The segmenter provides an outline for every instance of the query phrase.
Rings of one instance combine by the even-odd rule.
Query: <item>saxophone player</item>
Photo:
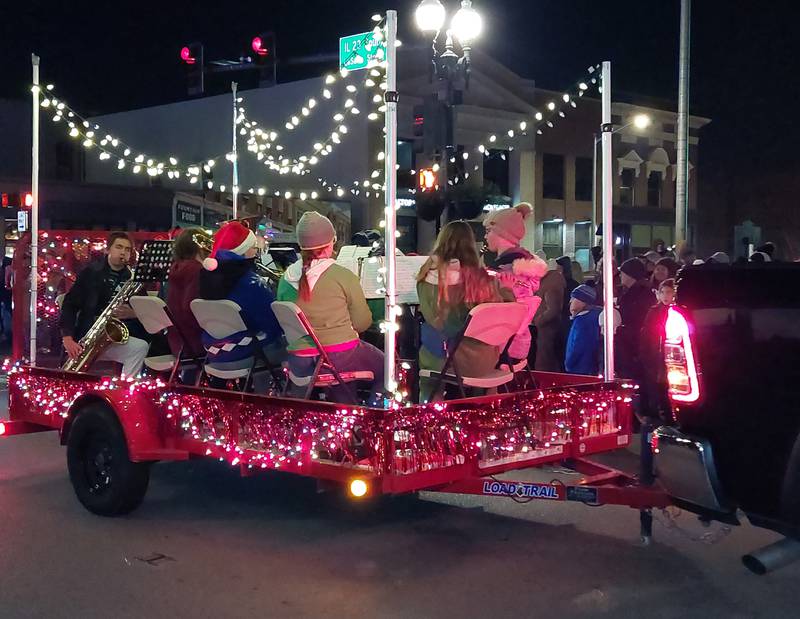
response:
[[[59,322],[65,351],[72,360],[82,353],[80,341],[125,282],[131,279],[132,273],[128,265],[132,258],[133,242],[125,232],[113,232],[108,236],[107,251],[103,259],[92,263],[79,273],[74,284],[63,300]],[[135,335],[144,335],[143,330],[138,323],[130,324],[136,317],[131,307],[126,303],[115,310],[114,317],[133,327],[131,335],[124,344],[112,344],[100,355],[100,359],[116,361],[123,364],[122,372],[127,376],[136,376],[141,370],[150,345],[146,340]]]

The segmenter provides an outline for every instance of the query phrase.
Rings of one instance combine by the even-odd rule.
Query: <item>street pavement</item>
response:
[[[775,534],[746,525],[727,531],[717,523],[706,529],[689,514],[675,511],[671,520],[660,514],[655,526],[655,542],[647,548],[639,545],[638,512],[625,508],[584,506],[430,494],[384,500],[375,505],[355,505],[330,494],[318,494],[312,480],[276,474],[240,478],[238,470],[211,460],[156,465],[144,505],[126,518],[106,519],[88,514],[75,499],[66,473],[65,452],[54,433],[0,439],[0,619],[30,618],[287,617],[473,618],[570,617],[704,618],[797,617],[798,563],[761,578],[751,574],[740,564],[740,555],[778,539]],[[516,479],[568,479],[556,470],[512,475]]]

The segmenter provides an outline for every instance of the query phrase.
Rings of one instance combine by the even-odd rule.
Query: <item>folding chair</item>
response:
[[[299,387],[306,387],[305,399],[309,399],[314,388],[326,389],[338,383],[347,392],[353,403],[357,403],[355,394],[347,383],[359,381],[370,381],[374,379],[374,374],[370,371],[355,371],[339,372],[324,349],[308,319],[296,304],[289,302],[276,302],[272,303],[271,307],[289,342],[295,341],[307,336],[311,338],[318,353],[313,375],[306,377],[299,377],[288,371],[289,382]],[[288,382],[284,394],[288,389]],[[322,369],[329,370],[323,373]]]
[[[265,334],[250,334],[240,314],[241,307],[231,300],[210,300],[196,299],[190,302],[190,308],[202,329],[217,340],[224,340],[238,334],[242,334],[237,341],[228,341],[220,347],[214,346],[207,347],[207,353],[206,362],[203,366],[203,372],[208,375],[225,380],[237,380],[244,379],[242,391],[246,390],[249,384],[251,375],[255,367],[255,356],[251,354],[238,362],[243,367],[234,369],[227,368],[222,364],[214,361],[213,357],[223,351],[228,352],[240,346],[246,347],[252,351],[254,342],[265,340]]]
[[[169,354],[148,357],[143,361],[146,367],[156,372],[163,372],[170,371],[169,382],[173,382],[176,373],[180,367],[189,363],[201,369],[201,360],[196,358],[183,359],[182,354],[188,344],[188,340],[178,325],[173,321],[165,302],[159,298],[148,294],[147,296],[132,296],[129,302],[139,321],[148,333],[153,335],[173,328],[181,340],[181,347],[177,356]]]
[[[528,309],[521,303],[486,303],[474,307],[469,313],[465,326],[448,348],[446,359],[441,371],[420,369],[419,377],[437,379],[433,393],[438,392],[443,383],[458,385],[462,397],[466,397],[464,386],[486,389],[498,387],[514,380],[514,372],[507,368],[496,368],[481,376],[463,376],[454,358],[464,338],[471,338],[490,346],[505,348],[509,340],[517,333],[528,316]],[[448,372],[452,367],[452,373]]]

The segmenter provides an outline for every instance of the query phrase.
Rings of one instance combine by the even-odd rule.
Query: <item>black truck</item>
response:
[[[800,557],[800,346],[800,263],[752,263],[737,265],[710,264],[682,268],[677,279],[676,305],[669,309],[662,345],[674,423],[658,428],[653,434],[655,469],[660,482],[678,505],[707,519],[736,523],[742,511],[753,524],[780,532],[786,539],[743,558],[746,566],[759,574]]]

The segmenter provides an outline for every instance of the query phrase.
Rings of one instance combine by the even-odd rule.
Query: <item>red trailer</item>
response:
[[[340,486],[354,499],[422,490],[554,501],[575,501],[591,504],[622,504],[643,510],[643,535],[650,535],[649,509],[668,506],[670,498],[656,485],[640,483],[633,477],[589,461],[589,456],[627,447],[632,439],[632,403],[637,387],[624,381],[605,382],[595,377],[532,372],[536,389],[420,405],[393,405],[385,409],[259,395],[165,382],[159,378],[119,379],[8,362],[9,420],[0,422],[2,437],[54,429],[67,449],[70,479],[83,506],[99,515],[116,515],[132,511],[144,499],[152,463],[201,457],[216,458],[240,469],[244,476],[270,469],[316,478],[327,487]],[[518,482],[497,478],[501,473],[559,462],[588,476],[575,484]],[[41,313],[45,323],[52,315],[48,277],[40,277]],[[63,234],[50,233],[54,247],[68,248]]]

